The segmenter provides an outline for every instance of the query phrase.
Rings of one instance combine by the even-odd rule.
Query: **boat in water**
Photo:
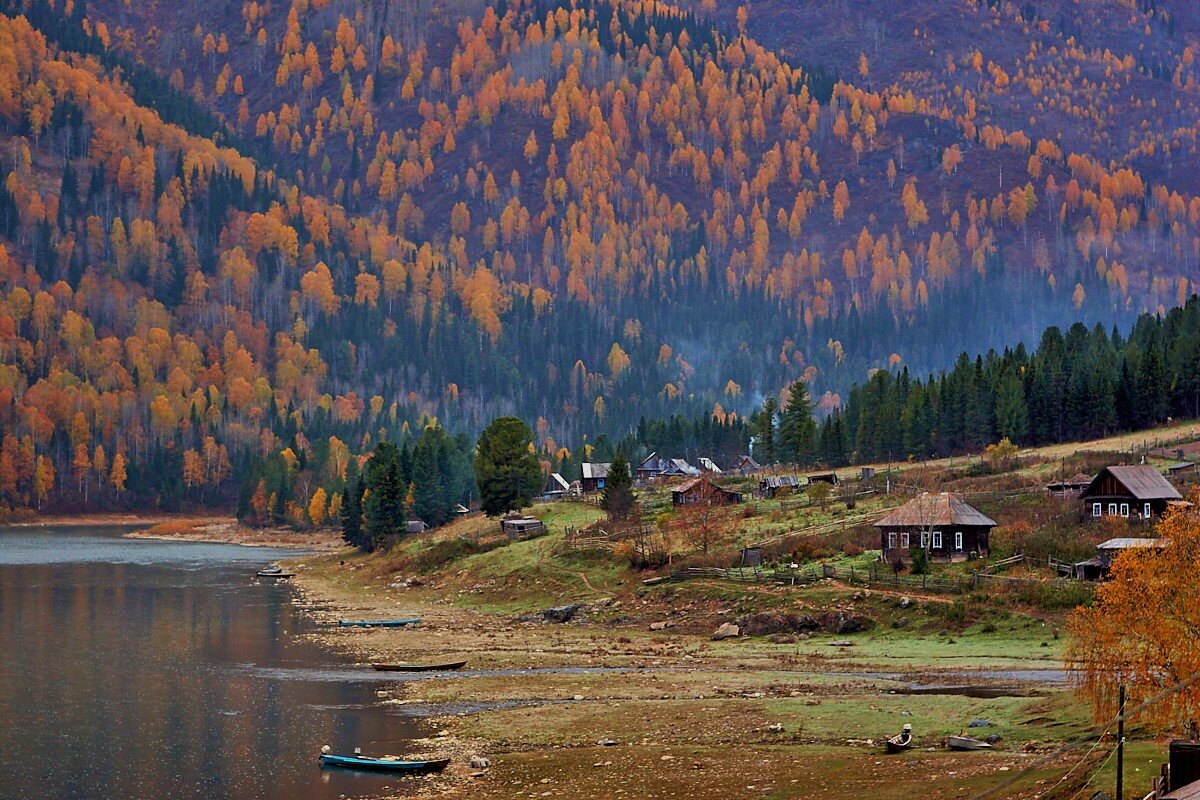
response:
[[[357,747],[354,754],[348,756],[332,754],[327,744],[322,750],[319,760],[321,767],[334,767],[381,772],[410,773],[435,772],[444,769],[449,763],[449,758],[421,760],[407,760],[390,757],[374,758],[363,756]]]
[[[372,668],[378,671],[403,672],[428,672],[451,671],[461,669],[468,663],[466,660],[429,664],[412,664],[398,663],[394,664],[380,663],[373,663]]]
[[[421,617],[389,620],[339,620],[337,625],[341,627],[401,627],[418,623],[422,621]]]
[[[288,579],[294,576],[295,573],[285,571],[281,566],[269,566],[261,569],[256,572],[256,578],[279,579]]]

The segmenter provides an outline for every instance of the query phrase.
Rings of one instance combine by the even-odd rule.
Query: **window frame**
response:
[[[943,533],[939,530],[932,531],[932,545],[931,549],[936,550],[942,549],[943,543]]]
[[[1103,514],[1103,504],[1100,502],[1094,502],[1092,505],[1092,516],[1095,518],[1100,518]]]
[[[888,549],[891,550],[896,548],[897,542],[897,535],[895,531],[893,531],[888,533]]]
[[[955,551],[962,551],[964,548],[964,533],[961,531],[955,531]]]
[[[1122,517],[1129,517],[1129,503],[1122,503],[1120,509],[1120,513]]]
[[[1107,514],[1110,516],[1117,516],[1117,503],[1111,501],[1108,505]]]
[[[907,549],[911,547],[911,534],[907,531],[903,531],[901,534],[901,544],[902,548]]]

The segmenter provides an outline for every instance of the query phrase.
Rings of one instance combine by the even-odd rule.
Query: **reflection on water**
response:
[[[172,798],[296,800],[376,796],[403,783],[395,777],[318,770],[315,756],[324,742],[341,752],[360,745],[365,752],[402,754],[418,732],[412,719],[396,708],[373,705],[375,683],[356,680],[370,673],[295,636],[311,625],[292,611],[286,585],[253,582],[254,569],[287,553],[263,548],[121,539],[115,530],[59,529],[0,532],[0,798],[114,800]]]

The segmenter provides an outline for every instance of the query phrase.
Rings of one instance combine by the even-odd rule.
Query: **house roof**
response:
[[[798,477],[788,475],[773,475],[771,476],[766,476],[760,480],[760,484],[768,488],[797,487],[800,485]]]
[[[701,469],[705,471],[718,474],[723,471],[710,459],[706,457],[700,457],[698,461]]]
[[[688,480],[676,487],[671,491],[674,493],[678,493],[690,491],[694,487],[699,484],[708,482],[706,479],[701,477],[702,478],[695,478]]]
[[[611,465],[610,463],[604,463],[586,462],[582,464],[582,477],[585,479],[593,479],[606,478]]]
[[[683,459],[675,458],[669,460],[669,463],[673,469],[677,471],[681,474],[690,475],[699,475],[699,470],[691,465]]]
[[[1181,495],[1162,474],[1158,469],[1150,465],[1119,465],[1106,467],[1096,475],[1085,492],[1085,496],[1090,496],[1092,490],[1106,473],[1111,475],[1138,500],[1166,500],[1181,499]]]
[[[547,481],[547,486],[552,488],[553,491],[569,491],[570,487],[568,483],[560,473],[555,472],[550,474]]]
[[[640,463],[636,469],[640,471],[650,471],[661,472],[669,462],[658,455],[657,452],[652,452]]]
[[[1164,796],[1163,800],[1200,800],[1200,781],[1196,781],[1176,789]]]
[[[742,455],[735,458],[731,465],[731,469],[759,469],[760,465],[749,455]]]
[[[1097,546],[1097,550],[1116,550],[1150,548],[1164,548],[1167,544],[1165,539],[1142,538],[1136,537],[1120,537],[1105,541]]]
[[[875,523],[875,527],[911,527],[956,526],[995,527],[996,522],[967,504],[952,493],[923,493]]]

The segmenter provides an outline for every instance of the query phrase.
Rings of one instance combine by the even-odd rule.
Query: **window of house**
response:
[[[1144,503],[1143,517],[1148,518],[1152,516],[1151,508],[1151,503]]]
[[[1108,515],[1116,515],[1117,511],[1117,503],[1108,503]]]
[[[929,534],[926,532],[922,532],[920,538],[921,548],[928,548],[929,542]]]
[[[897,537],[895,532],[890,532],[888,535],[888,548],[893,550],[896,546]]]
[[[901,538],[901,546],[906,549],[910,547],[910,533],[906,531],[902,533]]]
[[[963,550],[964,538],[963,532],[957,531],[955,534],[955,550],[959,551]]]
[[[936,531],[932,533],[933,539],[933,549],[939,549],[942,547],[943,535],[941,531]]]
[[[1125,517],[1129,516],[1129,503],[1121,503],[1121,516]]]
[[[1100,517],[1102,514],[1102,503],[1093,503],[1092,511],[1094,517]]]

